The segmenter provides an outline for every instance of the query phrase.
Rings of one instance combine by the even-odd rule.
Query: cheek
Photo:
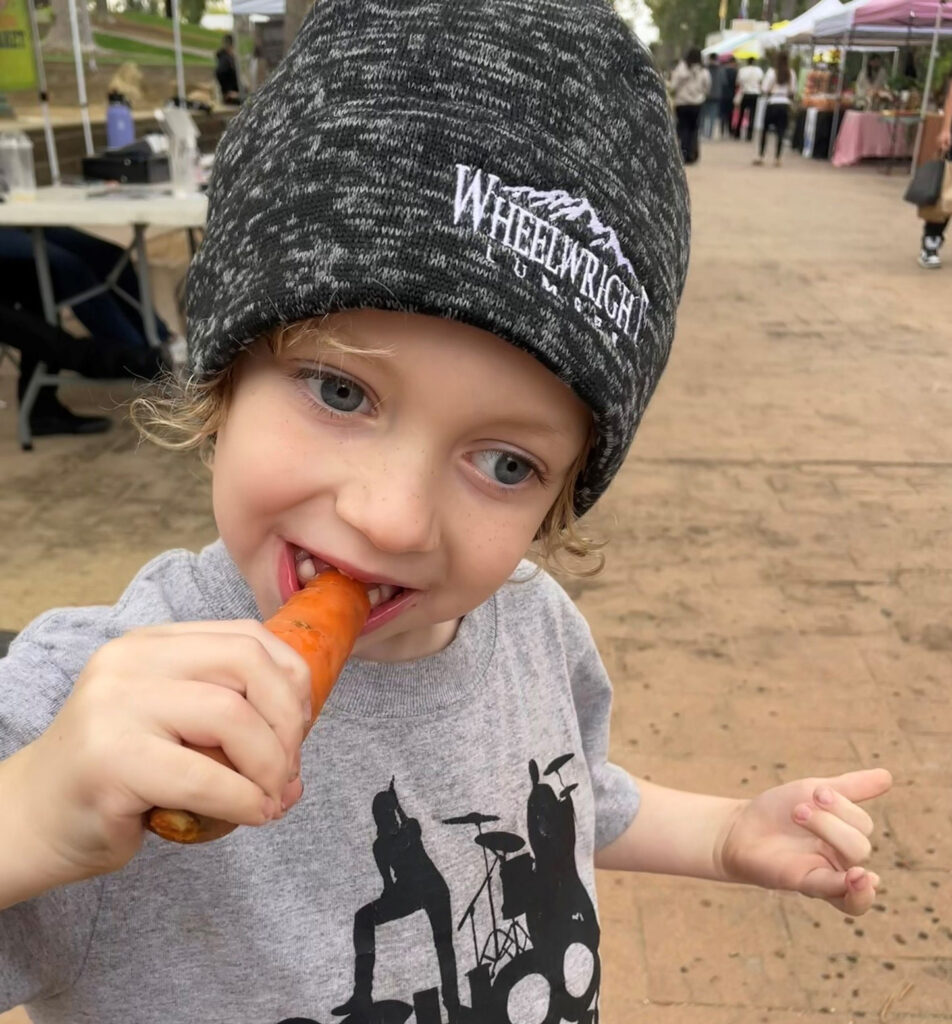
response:
[[[301,457],[292,432],[279,422],[257,415],[255,409],[239,409],[240,415],[233,418],[221,433],[213,461],[213,509],[219,531],[229,547],[252,543],[267,529],[269,521],[301,500],[303,478]]]
[[[465,565],[462,578],[472,582],[469,589],[482,591],[487,597],[506,581],[527,553],[537,531],[540,520],[522,510],[509,516],[503,515],[489,520],[484,516],[465,525],[458,535],[460,539],[457,548]]]

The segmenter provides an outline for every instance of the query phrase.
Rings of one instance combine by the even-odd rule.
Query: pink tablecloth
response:
[[[912,152],[909,125],[901,120],[897,123],[876,113],[856,111],[846,111],[838,134],[832,162],[837,167],[855,164],[867,157],[893,157],[910,156]]]

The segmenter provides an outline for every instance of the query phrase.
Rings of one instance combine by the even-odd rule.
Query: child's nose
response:
[[[438,547],[440,536],[437,504],[433,489],[433,481],[416,472],[410,480],[403,474],[392,471],[381,475],[375,480],[357,478],[340,487],[337,494],[336,510],[339,517],[364,535],[379,550],[391,553],[430,552]]]

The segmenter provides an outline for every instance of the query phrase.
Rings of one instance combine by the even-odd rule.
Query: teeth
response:
[[[302,559],[296,562],[296,567],[297,575],[300,582],[305,583],[315,578],[317,574],[316,568],[312,559],[306,556]]]
[[[389,600],[398,592],[399,588],[389,585],[381,584],[368,591],[368,597],[371,607],[374,608],[384,603]]]
[[[296,548],[294,556],[296,574],[299,582],[303,585],[316,577],[323,569],[327,568],[327,564],[322,562],[316,564],[314,558],[304,549]],[[372,609],[390,600],[401,588],[387,584],[379,584],[367,590],[369,601]]]

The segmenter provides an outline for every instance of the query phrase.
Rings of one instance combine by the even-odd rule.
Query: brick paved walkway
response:
[[[785,895],[663,878],[604,875],[600,880],[605,965],[603,1020],[609,1024],[781,1024],[788,1022],[931,1021],[952,1019],[952,855],[949,784],[952,767],[952,543],[952,266],[931,275],[916,267],[917,221],[900,199],[904,180],[869,169],[839,171],[791,157],[784,169],[751,168],[746,145],[711,144],[690,173],[697,222],[691,275],[672,361],[628,464],[598,517],[615,537],[603,577],[571,588],[594,628],[617,688],[613,755],[631,770],[666,784],[733,794],[748,792],[807,773],[835,773],[866,765],[888,766],[897,786],[878,806],[875,868],[885,879],[878,908],[859,921],[846,920],[824,905]],[[102,438],[42,440],[30,457],[16,451],[12,412],[0,412],[0,509],[6,577],[0,602],[0,628],[16,628],[53,603],[110,601],[145,558],[172,545],[197,546],[212,535],[202,474],[173,455],[136,449],[127,428]],[[12,378],[0,370],[0,397],[12,401]]]

